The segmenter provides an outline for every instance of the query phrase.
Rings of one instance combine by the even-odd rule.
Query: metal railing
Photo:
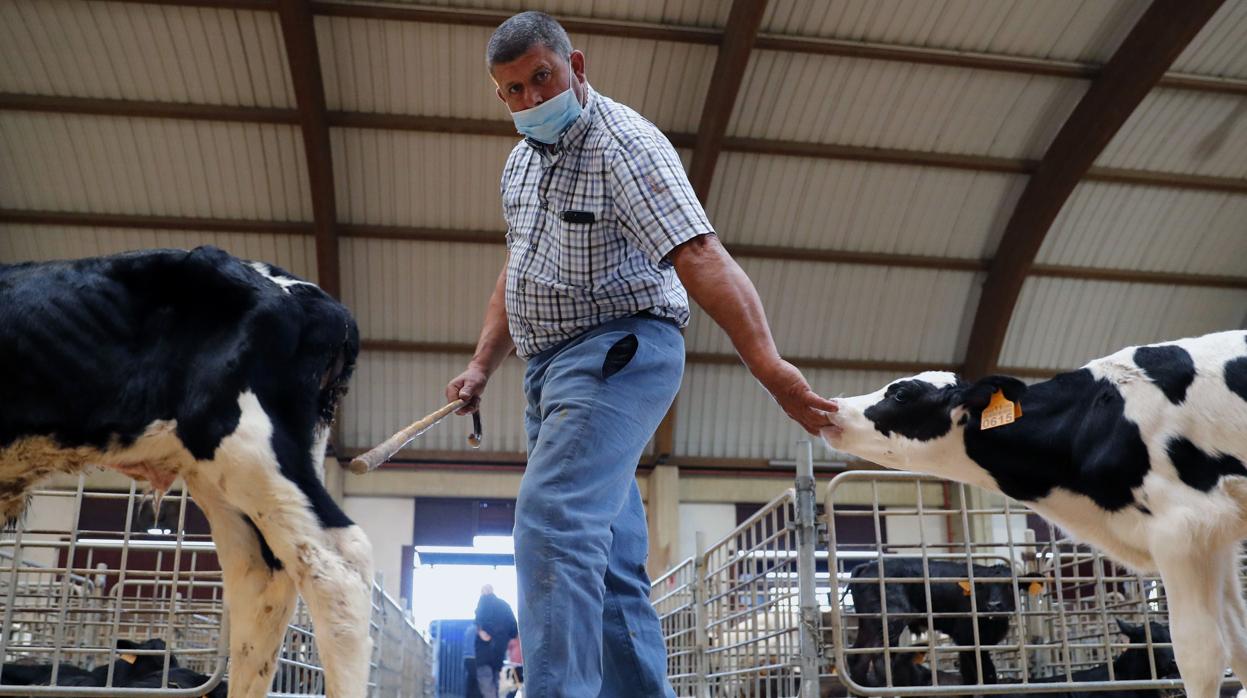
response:
[[[0,669],[0,696],[203,696],[227,680],[228,633],[220,570],[211,538],[184,532],[191,501],[184,487],[165,496],[163,507],[176,507],[176,523],[169,535],[151,536],[129,530],[146,498],[132,486],[128,493],[87,491],[81,476],[75,489],[35,491],[28,517],[12,531],[0,533],[0,660],[12,666],[51,665],[50,685],[13,685]],[[374,643],[368,696],[376,698],[432,698],[432,650],[402,608],[374,581],[370,630]],[[270,696],[323,696],[324,678],[308,608],[300,599],[287,627]],[[159,672],[161,689],[118,686],[115,668],[106,670],[104,685],[73,686],[73,672],[135,663],[140,658]],[[80,526],[83,509],[124,511],[124,520],[109,530],[90,530]],[[197,673],[197,686],[172,686],[167,673],[174,665]],[[138,649],[118,646],[120,641],[149,644]]]
[[[828,663],[824,681],[838,683],[854,693],[872,696],[906,696],[1116,690],[1180,690],[1166,626],[1168,608],[1159,578],[1133,573],[1066,535],[1021,504],[995,494],[925,476],[893,471],[857,471],[841,474],[830,482],[825,499],[829,564]],[[850,542],[838,535],[844,530],[874,529],[869,541]],[[881,506],[885,487],[890,500],[904,504]],[[943,493],[932,502],[931,487],[943,487]]]
[[[828,483],[822,514],[816,513],[808,450],[799,451],[797,487],[780,495],[718,542],[706,546],[699,535],[696,554],[654,581],[651,596],[667,642],[669,679],[678,696],[704,698],[709,696],[789,698],[850,693],[872,696],[1051,693],[1075,691],[1180,691],[1167,631],[1168,603],[1159,577],[1134,573],[1070,538],[1019,503],[991,493],[921,475],[892,471],[850,471]]]
[[[723,539],[706,548],[700,535],[697,555],[681,563],[653,583],[652,597],[668,646],[669,678],[678,696],[773,697],[810,697],[818,695],[818,610],[813,577],[799,572],[814,565],[817,528],[812,460],[807,442],[798,466],[797,486],[775,498]]]

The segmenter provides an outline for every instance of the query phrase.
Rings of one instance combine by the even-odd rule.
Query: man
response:
[[[475,623],[477,627],[477,635],[475,639],[476,677],[480,693],[485,698],[498,698],[498,678],[506,657],[506,653],[510,640],[517,636],[517,623],[513,612],[509,604],[495,595],[491,585],[484,585],[481,590],[481,594],[475,613]]]
[[[648,599],[646,520],[634,473],[639,459],[679,388],[683,370],[683,327],[689,319],[688,293],[726,331],[747,367],[787,413],[813,435],[836,407],[813,393],[799,371],[779,357],[754,286],[721,246],[690,186],[675,150],[657,128],[632,110],[595,92],[586,81],[584,53],[573,50],[564,29],[546,14],[525,11],[501,24],[490,39],[486,58],[496,90],[525,138],[509,155],[500,189],[507,223],[508,258],[491,297],[476,351],[466,370],[447,385],[446,398],[468,400],[464,413],[476,410],[489,378],[513,348],[526,360],[528,462],[517,502],[514,537],[520,597],[520,628],[526,651],[526,693],[533,696],[671,696],[660,626]]]

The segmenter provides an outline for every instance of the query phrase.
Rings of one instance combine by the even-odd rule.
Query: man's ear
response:
[[[960,404],[972,413],[978,413],[987,407],[992,397],[998,390],[1002,392],[1005,398],[1013,402],[1017,402],[1027,390],[1027,386],[1024,382],[1012,377],[1000,375],[994,375],[983,378],[967,387],[961,391]]]
[[[582,51],[574,49],[569,56],[569,63],[572,71],[583,84],[585,78],[586,64],[585,57]]]

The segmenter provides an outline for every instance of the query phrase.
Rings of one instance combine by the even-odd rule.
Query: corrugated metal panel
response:
[[[296,126],[182,121],[16,112],[0,112],[0,207],[136,214],[289,220],[310,220],[311,210],[303,146]]]
[[[1148,5],[1136,0],[947,0],[938,3],[927,0],[770,0],[762,31],[789,34],[1065,60],[1103,62],[1108,58]]]
[[[417,354],[366,351],[361,354],[351,386],[339,415],[347,448],[371,448],[412,422],[445,404],[444,389],[448,382],[464,370],[469,356],[457,354]],[[504,452],[523,452],[527,450],[523,424],[524,398],[522,390],[523,362],[509,358],[492,377],[482,400],[482,424],[484,435],[481,451]],[[410,444],[409,448],[423,450],[472,451],[464,442],[472,423],[465,417],[452,416]]]
[[[975,307],[983,275],[964,272],[872,267],[769,260],[745,259],[739,261],[759,291],[780,351],[786,355],[823,358],[932,361],[949,362],[958,360],[969,331],[969,316]],[[726,334],[700,312],[686,334],[690,352],[732,352]]]
[[[353,223],[424,226],[463,229],[505,230],[501,209],[499,183],[506,158],[517,142],[508,138],[361,129],[331,129],[338,216],[340,220]]]
[[[346,239],[341,241],[343,299],[356,315],[362,336],[373,339],[391,339],[426,342],[474,344],[479,336],[486,306],[505,259],[505,249],[501,243],[493,246],[382,240]]]
[[[590,84],[601,93],[634,109],[663,129],[691,133],[697,130],[718,50],[712,46],[640,40],[601,36],[588,37],[572,34],[573,45],[586,52],[586,73]]]
[[[1079,80],[882,61],[763,51],[754,51],[727,131],[730,135],[1006,157],[1040,157],[1090,83]]]
[[[1007,334],[1000,361],[1000,365],[1059,369],[1076,367],[1127,346],[1200,335],[1209,332],[1243,327],[1247,318],[1247,291],[1041,278],[1030,278],[1026,282]]]
[[[295,102],[276,13],[65,0],[8,0],[0,4],[0,90],[33,94],[257,106],[293,106]]]
[[[311,236],[259,233],[228,233],[73,227],[0,224],[0,263],[69,259],[116,254],[127,251],[158,248],[189,249],[202,245],[214,245],[238,257],[273,264],[308,280],[316,281],[315,243]]]
[[[731,4],[720,0],[682,0],[678,2],[667,0],[399,0],[403,2],[456,9],[478,9],[517,12],[525,10],[540,10],[561,18],[582,17],[707,27],[722,27],[726,22]],[[364,0],[365,5],[373,0]]]
[[[491,32],[483,28],[345,18],[317,18],[327,102],[331,109],[483,119],[507,119],[507,109],[497,98],[485,66],[484,51]],[[709,46],[572,34],[573,45],[586,53],[588,79],[595,89],[630,106],[664,129],[686,131],[696,129],[717,50]]]
[[[681,455],[700,457],[791,459],[795,441],[810,438],[800,427],[790,420],[746,369],[740,366],[688,365],[676,406],[675,452]],[[811,370],[804,375],[815,391],[828,396],[853,395],[871,392],[900,376],[879,372]],[[835,458],[824,443],[815,443],[815,459]]]
[[[919,167],[724,152],[719,159],[708,206],[711,220],[725,241],[734,243],[970,258],[990,257],[1025,184],[1025,176]]]
[[[1221,193],[1091,182],[1079,185],[1058,216],[1045,240],[1038,256],[1038,263],[1077,266],[1247,276],[1247,196]]]
[[[485,28],[333,17],[317,17],[316,25],[327,104],[329,109],[381,113],[398,113],[480,119],[506,119],[506,108],[497,98],[485,67],[484,50],[491,31]]]
[[[1247,0],[1228,0],[1213,17],[1172,66],[1175,71],[1235,78],[1247,78]]]
[[[1161,89],[1149,94],[1130,117],[1097,160],[1099,165],[1136,169],[1241,178],[1247,177],[1247,100],[1234,96]],[[1247,35],[1241,40],[1247,44]]]

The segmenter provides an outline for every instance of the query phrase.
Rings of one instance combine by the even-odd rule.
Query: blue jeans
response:
[[[645,512],[634,476],[640,457],[678,390],[683,373],[684,342],[676,325],[642,315],[614,320],[529,359],[525,376],[526,416],[529,456],[516,507],[514,535],[519,592],[519,630],[524,649],[526,694],[535,698],[674,697],[666,676],[666,654],[658,619],[649,601],[650,582],[645,569],[648,546]]]

